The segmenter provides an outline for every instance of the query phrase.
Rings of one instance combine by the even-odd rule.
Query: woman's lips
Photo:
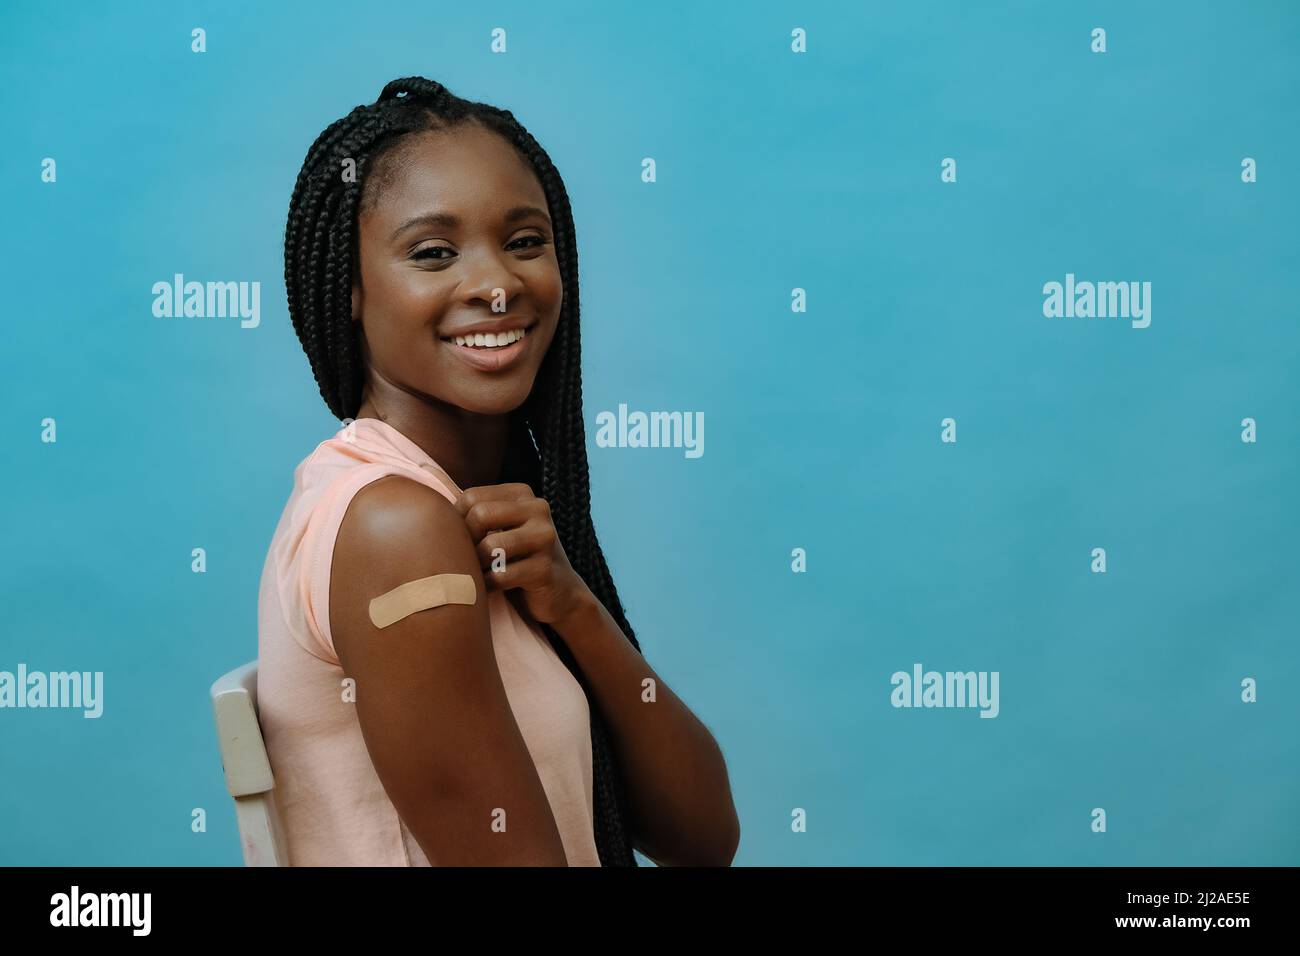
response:
[[[494,347],[479,347],[458,345],[449,339],[438,340],[449,348],[461,359],[475,369],[486,371],[497,371],[506,369],[518,363],[532,340],[536,323],[534,323],[523,337],[506,346]]]

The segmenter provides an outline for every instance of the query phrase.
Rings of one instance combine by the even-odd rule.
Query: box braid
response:
[[[293,189],[285,235],[285,283],[290,317],[327,406],[339,420],[354,417],[361,404],[365,376],[357,323],[351,320],[351,289],[359,268],[358,219],[384,184],[384,171],[375,165],[409,134],[430,130],[447,130],[472,121],[503,136],[533,169],[547,198],[563,286],[563,301],[557,329],[529,398],[510,416],[511,436],[505,479],[525,482],[549,503],[555,528],[573,567],[639,652],[640,646],[626,617],[591,520],[589,478],[582,410],[577,252],[570,204],[563,181],[546,152],[508,111],[456,97],[440,84],[419,76],[389,81],[375,103],[358,107],[326,128],[310,147]],[[589,698],[593,760],[594,837],[602,866],[636,866],[627,829],[625,789],[603,716],[573,655],[553,628],[542,624],[548,639]],[[344,179],[345,160],[355,161],[355,176]]]

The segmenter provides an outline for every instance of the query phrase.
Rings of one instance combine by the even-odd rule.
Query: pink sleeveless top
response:
[[[434,866],[396,812],[375,771],[364,742],[354,704],[345,699],[342,668],[333,647],[329,618],[329,583],[335,539],[350,501],[362,487],[386,475],[401,475],[434,488],[454,503],[462,490],[419,446],[387,423],[370,418],[358,420],[321,444],[295,469],[294,486],[270,544],[260,583],[258,699],[259,719],[273,774],[278,808],[286,830],[290,866]],[[524,617],[501,591],[489,591],[488,606],[495,657],[513,713],[548,798],[570,866],[600,866],[593,833],[592,759],[588,703],[583,691],[535,622]]]

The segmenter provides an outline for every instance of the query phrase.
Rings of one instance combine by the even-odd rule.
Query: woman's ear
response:
[[[351,296],[351,317],[353,322],[359,322],[361,313],[361,295],[358,285],[354,283],[352,287]]]

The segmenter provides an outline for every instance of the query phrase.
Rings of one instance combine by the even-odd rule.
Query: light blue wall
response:
[[[213,678],[256,654],[256,589],[267,545],[299,461],[334,430],[285,313],[281,248],[287,202],[305,150],[320,130],[400,75],[421,74],[512,111],[551,152],[572,197],[581,257],[585,392],[595,522],[633,624],[653,666],[714,732],[727,758],[744,832],[737,864],[1294,864],[1300,861],[1296,592],[1300,565],[1300,337],[1295,306],[1300,9],[1291,3],[1010,4],[995,14],[968,4],[619,4],[371,5],[317,0],[305,20],[257,3],[5,5],[0,17],[0,179],[7,306],[0,382],[6,479],[0,669],[104,671],[105,714],[0,709],[0,864],[239,864],[239,850],[206,695]],[[260,281],[262,323],[153,317],[151,286],[179,272],[196,279]],[[706,453],[595,447],[595,414],[618,407],[704,412]],[[998,671],[1001,711],[892,708],[890,675],[917,662],[936,670]],[[1152,323],[1043,316],[1044,282],[1080,279],[1151,281]],[[495,26],[508,29],[508,53],[488,51]],[[808,53],[790,52],[791,28],[807,29]],[[190,573],[191,548],[207,549],[207,573]],[[957,158],[958,182],[940,183],[942,158]],[[1240,701],[1242,678],[1258,679],[1258,703]],[[192,27],[207,29],[207,53],[190,52]],[[1107,573],[1090,573],[1092,548],[1107,549]],[[807,548],[808,572],[791,573],[792,548]],[[191,833],[192,808],[207,808],[208,832]],[[1107,53],[1089,51],[1095,26],[1107,28]],[[1258,183],[1240,181],[1245,156],[1258,160]],[[1107,810],[1107,833],[1090,832],[1092,808]],[[58,420],[57,444],[39,440],[45,417]],[[957,443],[939,441],[943,418],[957,420]],[[658,182],[640,181],[644,156],[656,158]],[[1258,442],[1240,441],[1244,417],[1258,421]],[[793,288],[807,289],[808,312],[791,312]],[[57,183],[39,178],[45,156],[57,159]],[[807,811],[807,833],[791,832],[793,808]]]

